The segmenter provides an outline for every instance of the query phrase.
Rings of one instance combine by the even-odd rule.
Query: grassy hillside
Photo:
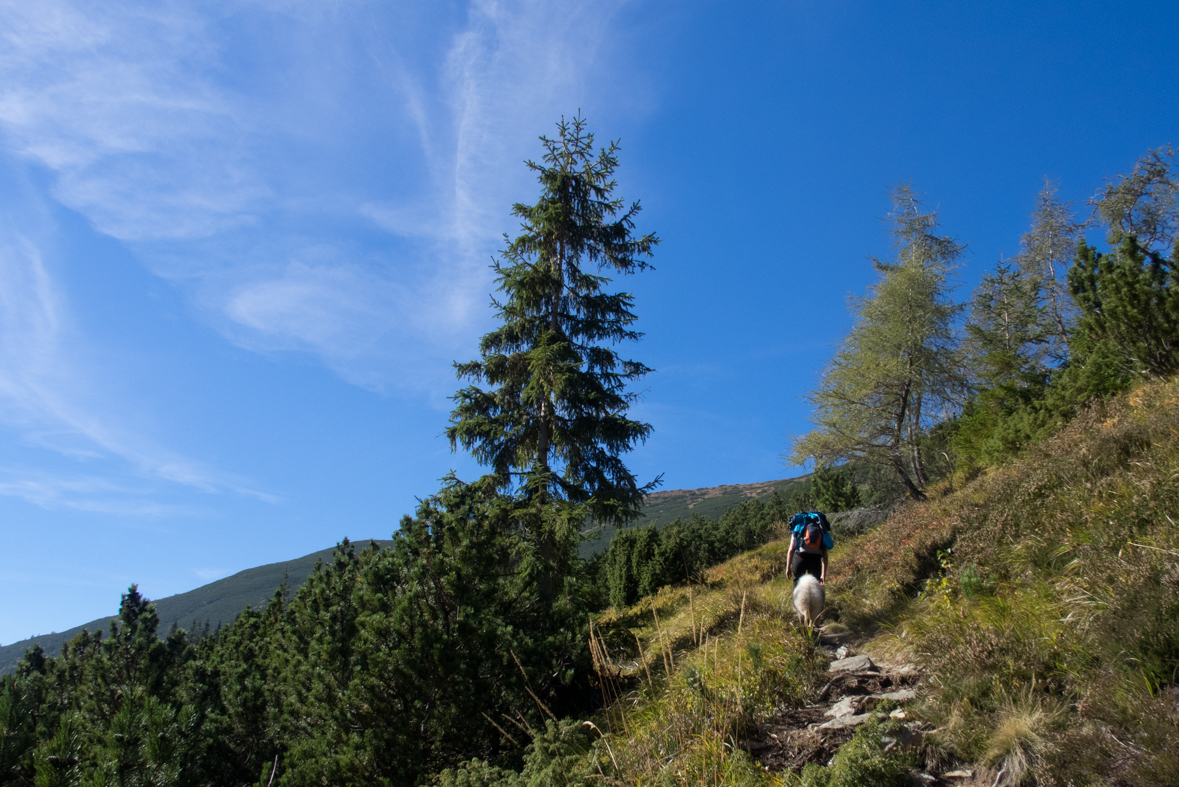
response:
[[[1000,783],[1013,784],[1026,777],[1044,784],[1106,784],[1155,785],[1179,783],[1179,533],[1179,381],[1152,384],[1082,414],[1059,435],[1031,449],[1022,460],[990,472],[936,501],[904,507],[872,534],[847,545],[834,565],[831,596],[843,620],[864,631],[880,633],[876,645],[920,663],[927,672],[925,714],[941,731],[929,756],[973,763]]]
[[[587,724],[555,723],[535,737],[521,776],[475,761],[438,779],[441,785],[551,783],[794,785],[821,787],[922,784],[987,785],[1179,785],[1179,460],[1179,382],[1151,385],[1082,414],[1065,430],[1011,465],[942,485],[929,502],[907,504],[872,531],[840,542],[831,556],[825,643],[797,627],[790,609],[790,583],[782,577],[786,545],[776,541],[710,570],[699,585],[665,588],[627,609],[614,609],[596,617],[592,645],[603,710]],[[833,638],[873,658],[850,677],[827,665]],[[887,692],[878,685],[900,674],[915,682],[916,691]],[[839,693],[856,714],[842,716],[830,702]]]
[[[160,619],[160,632],[166,632],[174,623],[187,630],[208,624],[214,629],[220,624],[228,624],[247,607],[261,607],[271,597],[286,577],[293,591],[305,581],[319,560],[330,561],[334,547],[295,559],[266,565],[246,570],[187,592],[153,601]],[[62,645],[86,629],[92,632],[109,629],[109,621],[117,612],[109,616],[97,619],[68,630],[30,638],[0,647],[0,674],[11,672],[29,647],[38,642],[49,656],[59,654]],[[384,547],[392,541],[377,541]],[[114,605],[117,609],[117,599],[113,599]]]

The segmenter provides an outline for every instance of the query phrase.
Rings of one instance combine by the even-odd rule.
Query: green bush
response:
[[[523,769],[519,773],[493,766],[485,761],[474,759],[455,768],[443,771],[434,778],[434,787],[564,787],[583,782],[590,766],[591,741],[584,723],[566,718],[558,723],[548,720],[544,731],[537,736],[528,747]]]
[[[633,605],[638,599],[656,592],[660,587],[686,582],[698,577],[701,572],[736,555],[763,545],[773,536],[775,523],[784,519],[785,511],[775,497],[766,502],[755,499],[744,501],[717,520],[694,516],[687,522],[678,519],[662,527],[651,525],[620,531],[611,542],[602,565],[610,604],[618,610]]]
[[[853,739],[840,748],[829,768],[824,768],[813,763],[807,764],[801,774],[803,787],[901,787],[907,783],[908,773],[915,764],[915,755],[895,743],[889,749],[885,738],[899,730],[900,724],[892,720],[883,724],[872,718],[858,729]]]

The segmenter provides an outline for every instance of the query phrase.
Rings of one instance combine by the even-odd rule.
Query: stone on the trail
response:
[[[963,779],[973,777],[973,770],[956,770],[943,774],[943,778],[952,779]]]
[[[902,746],[919,746],[925,737],[924,733],[918,729],[914,729],[907,725],[901,725],[894,734]]]
[[[841,645],[835,652],[835,659],[840,660],[856,655],[854,651],[846,645]]]
[[[843,645],[851,638],[851,634],[846,632],[838,633],[824,633],[820,635],[819,640],[820,645],[825,646],[838,646]]]
[[[881,700],[888,700],[896,702],[907,702],[916,698],[916,692],[912,689],[903,689],[879,695],[877,696]]]
[[[903,709],[897,708],[889,714],[891,718],[902,719],[906,718],[906,713]]]
[[[817,726],[818,730],[832,730],[843,729],[858,726],[868,721],[873,715],[869,713],[864,714],[841,716]]]
[[[856,697],[849,696],[842,699],[825,711],[824,715],[830,717],[840,717],[854,714],[856,709],[855,704]]]
[[[829,666],[828,672],[833,673],[850,673],[876,671],[876,666],[869,657],[863,655],[859,655],[833,661]]]

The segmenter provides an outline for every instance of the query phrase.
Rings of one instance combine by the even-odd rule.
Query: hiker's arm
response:
[[[795,536],[792,534],[788,551],[787,559],[786,578],[789,579],[792,577],[792,570],[793,556],[795,552]]]
[[[825,584],[825,577],[827,572],[828,564],[828,555],[826,550],[823,550],[821,559],[822,567],[820,582]]]

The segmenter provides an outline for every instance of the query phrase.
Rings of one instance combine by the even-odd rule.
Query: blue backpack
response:
[[[791,523],[791,529],[795,539],[795,546],[799,551],[818,554],[833,548],[834,542],[830,530],[830,525],[825,516],[822,512],[803,512],[793,515]]]

